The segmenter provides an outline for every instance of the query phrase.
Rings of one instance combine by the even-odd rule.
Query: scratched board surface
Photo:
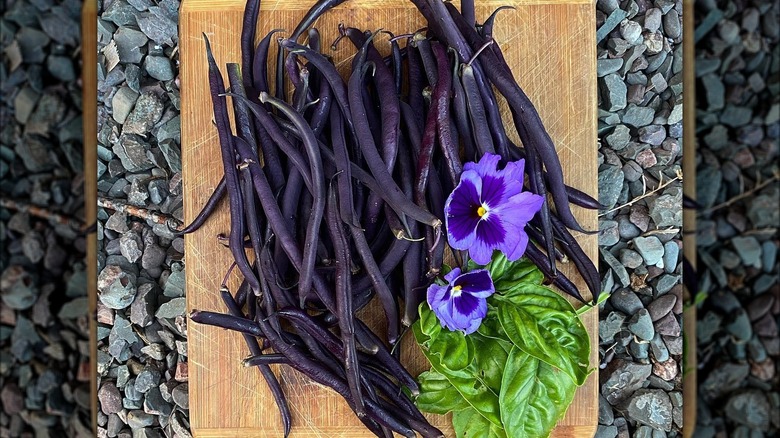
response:
[[[519,0],[477,1],[477,19],[487,17],[496,7],[507,4],[517,8],[498,14],[494,35],[521,86],[533,100],[558,149],[568,184],[594,195],[597,189],[597,137],[594,6],[592,1]],[[243,0],[184,0],[180,16],[180,41],[182,116],[182,145],[185,218],[192,220],[222,176],[217,133],[213,126],[202,32],[209,36],[220,69],[228,62],[238,62]],[[190,323],[189,328],[189,371],[191,427],[197,437],[281,437],[282,430],[277,408],[259,372],[242,367],[241,361],[248,353],[240,334]],[[287,367],[275,368],[288,399],[293,417],[293,437],[355,437],[370,436],[340,396],[305,379]],[[224,311],[218,292],[220,282],[231,261],[229,250],[217,242],[215,235],[229,231],[226,204],[198,232],[186,237],[188,309]],[[424,23],[411,2],[395,0],[350,1],[327,14],[316,23],[325,46],[336,37],[338,23],[373,30],[381,28],[400,34],[420,28]],[[594,373],[578,391],[571,407],[552,435],[558,437],[592,436],[597,422],[597,379]],[[274,28],[293,29],[312,1],[263,1],[258,26],[258,39]],[[415,376],[426,367],[426,361],[408,335],[402,346],[402,360]],[[597,366],[597,315],[591,310],[582,317],[592,340],[591,366]],[[341,68],[347,68],[354,50],[346,43],[330,54]],[[575,214],[587,229],[597,229],[596,212],[575,208]],[[596,236],[577,236],[589,256],[596,260]],[[372,326],[381,326],[381,311],[370,308],[360,316]],[[449,436],[454,436],[448,416],[431,416],[433,422]],[[564,266],[564,271],[575,279],[572,267]],[[587,290],[580,280],[580,290]]]

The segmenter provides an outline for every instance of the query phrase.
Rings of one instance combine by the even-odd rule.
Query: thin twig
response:
[[[79,218],[74,218],[57,213],[52,212],[44,208],[5,198],[0,198],[0,207],[29,214],[29,215],[47,220],[51,222],[72,227],[77,230],[83,229],[83,220]]]
[[[151,211],[147,209],[133,206],[117,200],[99,196],[97,203],[99,207],[110,209],[162,225],[170,224],[177,229],[181,227],[182,223],[176,219],[167,215]]]
[[[632,205],[637,202],[658,192],[662,190],[674,182],[682,179],[682,173],[678,171],[677,175],[673,178],[657,187],[649,192],[645,192],[640,196],[626,203],[604,212],[598,215],[600,217],[604,216],[607,214],[621,209]]]
[[[727,200],[708,209],[703,210],[699,212],[699,215],[705,215],[726,207],[727,207],[740,200],[751,196],[760,190],[772,183],[780,179],[780,174],[776,173],[773,177],[763,182],[758,184],[754,187],[747,191],[743,191],[739,194]]]

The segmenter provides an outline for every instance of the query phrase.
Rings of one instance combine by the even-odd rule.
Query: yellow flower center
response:
[[[459,291],[463,288],[462,287],[461,285],[455,285],[454,287],[453,285],[453,290],[458,291]]]
[[[487,211],[483,206],[479,206],[477,210],[477,213],[480,218],[484,216],[487,212]]]

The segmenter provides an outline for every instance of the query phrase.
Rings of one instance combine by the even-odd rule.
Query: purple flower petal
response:
[[[510,224],[523,228],[539,211],[544,201],[543,197],[530,192],[522,192],[513,196],[500,206],[492,211],[503,219],[502,220],[509,229]]]
[[[464,163],[464,171],[474,170],[479,176],[483,178],[486,176],[499,176],[499,172],[497,168],[501,158],[499,155],[489,153],[485,153],[478,163],[470,162]]]
[[[512,235],[512,238],[506,240],[499,246],[499,250],[504,253],[508,261],[516,261],[523,255],[527,247],[529,240],[528,235],[524,232],[521,231]]]
[[[460,296],[453,299],[454,309],[453,320],[457,326],[457,330],[462,330],[466,335],[474,332],[479,326],[487,313],[487,306],[485,298],[478,298],[465,293]]]
[[[491,175],[482,176],[482,184],[481,201],[490,208],[494,208],[501,205],[504,200],[506,190],[505,179],[503,178]]]
[[[460,268],[456,267],[452,268],[452,271],[448,272],[444,277],[444,281],[448,283],[452,284],[453,281],[460,276]]]
[[[480,220],[477,210],[481,204],[479,195],[482,185],[482,181],[474,171],[462,173],[460,182],[448,198],[444,207],[445,217],[445,223],[450,244],[454,249],[467,249],[475,238],[476,227]]]
[[[488,270],[481,269],[468,272],[458,277],[452,284],[460,287],[464,294],[469,294],[475,297],[482,298],[486,298],[494,293],[494,286]]]
[[[450,285],[440,285],[433,283],[428,287],[427,294],[427,300],[430,307],[432,309],[438,308],[445,301],[449,300],[450,296],[449,291],[451,287]]]

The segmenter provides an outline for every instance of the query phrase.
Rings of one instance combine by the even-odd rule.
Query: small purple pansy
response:
[[[447,285],[431,284],[427,291],[427,300],[430,307],[439,320],[442,326],[452,331],[462,331],[467,335],[477,330],[487,313],[487,304],[486,299],[495,292],[492,280],[488,271],[483,269],[471,271],[461,274],[461,268],[455,268],[443,277],[447,281]]]
[[[486,265],[491,261],[493,251],[497,249],[504,253],[508,261],[516,261],[523,255],[528,243],[528,236],[523,229],[540,209],[544,200],[542,196],[523,191],[524,160],[508,162],[502,171],[497,169],[500,159],[498,155],[486,153],[478,163],[470,162],[466,163],[459,183],[447,199],[444,209],[448,240],[451,247],[460,250],[468,250],[470,256],[477,264]]]

